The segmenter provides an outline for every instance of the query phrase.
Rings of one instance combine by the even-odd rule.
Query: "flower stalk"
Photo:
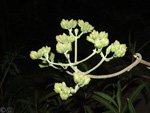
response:
[[[93,79],[103,79],[115,77],[120,75],[130,70],[140,63],[149,66],[146,68],[150,69],[150,62],[148,62],[144,60],[142,60],[142,56],[138,53],[136,53],[133,57],[137,59],[131,64],[125,68],[117,72],[112,74],[102,75],[95,75],[89,74],[93,71],[99,67],[104,61],[108,62],[113,59],[116,58],[123,57],[125,54],[127,49],[126,44],[120,44],[120,42],[116,40],[115,42],[109,45],[110,42],[108,38],[108,34],[104,31],[99,32],[93,29],[95,28],[87,22],[85,22],[82,20],[78,20],[78,21],[71,19],[72,20],[67,20],[63,19],[60,24],[62,28],[68,30],[69,34],[68,35],[64,33],[61,35],[57,35],[56,38],[57,42],[56,47],[56,51],[61,54],[65,56],[68,63],[58,63],[54,62],[55,54],[51,52],[51,47],[46,46],[41,48],[37,51],[31,51],[30,56],[33,60],[39,59],[43,62],[39,65],[41,68],[50,66],[56,69],[65,69],[66,73],[72,76],[73,76],[74,82],[76,83],[75,88],[69,87],[68,88],[65,82],[59,83],[55,83],[54,88],[55,93],[59,93],[62,100],[66,100],[71,96],[78,91],[80,87],[85,87],[83,86],[88,85],[92,78]],[[93,52],[88,56],[82,60],[78,61],[78,40],[82,35],[87,33],[91,33],[86,37],[86,40],[93,44],[94,46]],[[81,63],[85,62],[91,58],[98,53],[101,57],[102,57],[98,64],[93,67],[85,72],[82,72],[77,66]],[[72,43],[74,43],[74,60],[75,61],[71,62],[70,53],[72,50]],[[74,72],[71,72],[66,69],[70,66]],[[111,57],[107,58],[107,57],[110,53],[114,53]],[[106,52],[104,56],[103,49],[106,48]],[[78,36],[79,30],[77,27],[76,29],[77,25],[80,29],[80,33]],[[57,67],[60,66],[62,67]]]

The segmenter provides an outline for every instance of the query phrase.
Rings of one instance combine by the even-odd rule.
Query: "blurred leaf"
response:
[[[15,102],[18,102],[24,104],[29,104],[31,102],[29,100],[25,99],[19,99]]]
[[[47,110],[48,112],[49,113],[53,113],[53,111],[56,111],[57,107],[55,106],[49,106],[51,107]]]
[[[136,113],[136,112],[132,103],[128,97],[127,99],[129,111],[131,113]]]
[[[32,107],[29,107],[29,109],[30,113],[35,113],[35,112]]]
[[[148,101],[150,98],[149,94],[150,96],[150,90],[149,85],[146,84],[145,86],[145,90],[147,90],[143,93],[146,93],[145,99],[146,97]],[[146,82],[141,79],[138,79],[143,83],[144,83]]]
[[[118,108],[118,106],[114,99],[108,95],[104,93],[100,92],[95,92],[95,94],[96,94],[111,102]]]
[[[104,111],[106,112],[102,112],[105,113],[115,113],[111,111]]]
[[[117,92],[117,96],[116,94],[117,98],[117,102],[119,107],[119,113],[121,110],[121,99],[122,95],[121,88],[120,79],[117,83],[118,91]]]
[[[77,108],[75,112],[75,113],[79,113],[79,110],[81,109]]]
[[[132,102],[134,100],[141,91],[145,86],[145,83],[144,83],[139,86],[138,87],[130,96],[129,98]]]
[[[88,113],[93,113],[93,111],[92,111],[90,106],[89,105],[85,105],[84,107],[87,112]]]
[[[16,64],[14,63],[12,63],[12,65],[14,68],[17,74],[19,74],[19,70]]]
[[[75,98],[70,98],[63,102],[64,105],[67,105],[71,103],[74,99]]]
[[[38,90],[35,90],[34,95],[35,99],[35,103],[37,106],[38,100],[39,93]]]
[[[52,86],[54,86],[54,83],[50,83],[52,84],[48,84],[46,87],[46,89]]]
[[[118,113],[117,109],[112,106],[109,102],[102,98],[96,95],[94,95],[91,97],[99,102],[111,111],[115,113]]]
[[[47,64],[39,64],[39,67],[42,68],[49,67]]]
[[[49,93],[41,98],[39,99],[39,103],[46,101],[47,99],[53,96],[58,95],[54,92],[50,92],[52,93]]]
[[[82,68],[86,71],[90,70],[89,69],[87,64],[86,63],[82,63],[80,64]]]
[[[53,73],[53,74],[50,75],[50,77],[57,81],[61,81],[59,82],[65,81],[64,78],[59,75]]]
[[[145,83],[144,83],[139,86],[138,87],[135,91],[132,92],[129,98],[132,103],[134,100],[141,91],[145,86]],[[126,103],[122,111],[122,113],[125,113],[127,109],[127,103]]]
[[[150,43],[150,40],[146,42],[142,45],[140,47],[136,52],[138,52]]]

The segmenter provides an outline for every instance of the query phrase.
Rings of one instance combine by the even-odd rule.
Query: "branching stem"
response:
[[[131,69],[136,66],[136,65],[140,63],[144,64],[148,66],[150,66],[150,63],[141,59],[142,58],[138,58],[136,55],[134,56],[136,59],[132,64],[120,71],[112,74],[102,75],[86,75],[90,77],[90,78],[97,79],[102,79],[111,78],[119,75]]]
[[[102,58],[100,62],[95,66],[91,69],[85,72],[86,75],[98,68],[105,60],[106,59],[106,55],[105,57],[101,51],[100,55],[101,53]]]
[[[81,63],[89,59],[96,54],[96,49],[94,49],[92,54],[82,60],[78,61],[75,63],[55,63],[50,61],[47,63],[60,66],[73,66]]]

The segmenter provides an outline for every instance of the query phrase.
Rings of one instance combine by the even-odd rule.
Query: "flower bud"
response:
[[[54,91],[57,93],[60,93],[61,89],[61,84],[59,83],[55,83],[54,87]]]
[[[121,44],[119,49],[115,51],[115,52],[116,57],[123,57],[125,55],[126,49],[127,48],[125,44]]]
[[[78,20],[78,24],[81,29],[82,32],[85,33],[91,32],[94,28],[94,27],[87,22],[85,22],[82,20]]]
[[[83,86],[88,84],[90,80],[91,79],[82,73],[80,72],[78,73],[74,73],[74,79],[75,83],[79,85],[79,87],[83,87]]]
[[[108,48],[107,46],[106,52],[107,56],[111,51],[111,44]]]
[[[87,41],[92,42],[90,43],[94,43],[96,41],[94,39],[89,36],[87,36]]]
[[[68,29],[75,28],[77,24],[77,21],[72,19],[69,21],[69,26],[70,28]]]
[[[30,54],[30,58],[34,60],[37,59],[38,56],[36,51],[31,51]]]
[[[75,41],[75,38],[72,36],[68,36],[67,38],[67,42],[71,43]]]
[[[68,51],[72,51],[72,47],[71,43],[66,43],[68,42],[64,43],[64,52]]]
[[[120,48],[120,44],[119,41],[116,40],[112,45],[111,47],[111,51],[114,52]]]
[[[103,38],[102,37],[101,42],[104,48],[105,47],[109,44],[109,42],[108,38]]]
[[[96,39],[95,42],[94,46],[97,48],[102,48],[103,46],[102,41],[100,39]]]
[[[102,39],[103,38],[107,38],[108,37],[108,33],[107,33],[103,31],[102,30],[99,34],[99,38]]]
[[[62,100],[67,100],[69,96],[69,95],[62,93],[60,93],[60,96]]]
[[[60,24],[63,29],[69,29],[67,28],[68,24],[68,20],[63,19]]]
[[[38,57],[39,58],[40,58],[44,55],[44,51],[42,47],[41,49],[39,49],[37,53]]]
[[[54,61],[55,55],[55,54],[51,52],[50,55],[49,59],[52,63]]]
[[[77,23],[78,22],[72,19],[70,21],[63,19],[60,24],[63,29],[71,29],[76,27]]]
[[[76,28],[74,31],[76,37],[78,35],[78,31],[80,31]]]
[[[84,21],[82,20],[78,20],[78,25],[79,27],[83,27],[84,23]]]
[[[80,82],[80,77],[79,79],[78,73],[74,73],[74,81],[76,84]]]
[[[64,48],[64,44],[63,44],[59,42],[56,44],[56,49],[58,53],[64,53],[65,52]]]
[[[89,77],[85,76],[84,85],[82,86],[89,84],[89,83],[91,79]]]

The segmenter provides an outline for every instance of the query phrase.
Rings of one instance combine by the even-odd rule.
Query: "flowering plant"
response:
[[[63,63],[57,62],[59,63],[54,62],[55,54],[51,52],[51,47],[46,46],[41,48],[37,51],[31,51],[30,56],[33,60],[39,59],[42,60],[42,64],[38,64],[41,68],[50,66],[56,69],[64,69],[68,74],[73,76],[74,81],[76,84],[75,88],[69,87],[68,88],[65,82],[59,83],[55,83],[54,88],[55,93],[59,93],[62,100],[67,100],[72,94],[78,92],[79,88],[89,84],[90,80],[93,79],[102,79],[114,77],[119,75],[125,72],[130,70],[135,66],[140,63],[142,63],[150,67],[150,63],[143,60],[142,61],[142,56],[138,53],[137,52],[134,56],[136,59],[132,64],[120,71],[112,74],[104,75],[91,75],[90,73],[100,66],[104,61],[108,62],[114,58],[123,57],[125,54],[127,49],[126,44],[120,44],[120,42],[116,40],[115,42],[109,45],[108,33],[104,32],[105,31],[99,32],[93,29],[95,28],[87,22],[85,22],[82,20],[76,20],[70,19],[72,20],[67,20],[63,19],[60,24],[62,28],[68,30],[69,34],[64,33],[61,35],[56,36],[57,43],[56,46],[56,51],[61,54],[65,54],[64,55],[69,63]],[[87,36],[86,40],[94,44],[94,48],[92,53],[88,56],[82,60],[78,61],[78,50],[77,46],[78,42],[78,38],[79,40],[83,34],[88,34],[86,33],[91,33]],[[95,55],[99,54],[102,58],[99,63],[92,68],[85,72],[83,72],[78,68],[78,64],[79,64],[89,59]],[[70,54],[72,50],[72,43],[74,43],[74,61],[71,61]],[[71,67],[74,72],[73,73],[67,70],[68,67]],[[102,52],[105,47],[106,49],[105,53]],[[107,56],[111,53],[113,53],[111,57]]]

